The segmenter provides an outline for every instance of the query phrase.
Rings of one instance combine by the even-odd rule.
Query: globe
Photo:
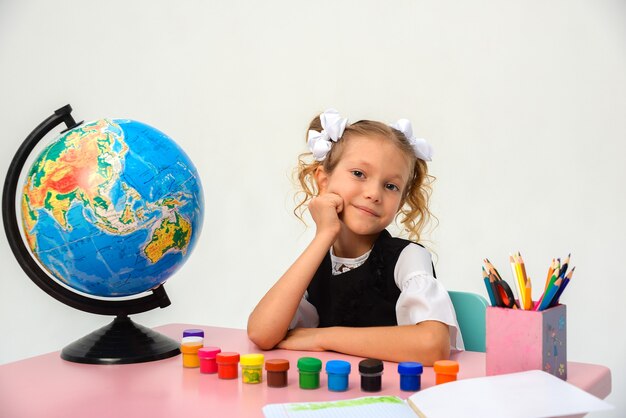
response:
[[[79,126],[61,134],[38,155],[28,170],[21,194],[21,220],[28,247],[45,270],[62,283],[78,291],[94,296],[115,297],[134,295],[155,288],[167,280],[188,258],[196,243],[201,230],[204,210],[201,184],[196,168],[181,148],[165,134],[143,123],[126,119],[100,119]]]
[[[89,123],[75,122],[70,105],[66,105],[42,122],[28,135],[14,155],[6,175],[2,196],[2,216],[8,244],[21,268],[34,283],[51,296],[68,306],[93,314],[116,316],[112,322],[65,346],[60,357],[68,361],[92,364],[125,364],[159,360],[180,354],[179,343],[173,339],[132,321],[130,315],[169,306],[170,302],[163,283],[176,272],[189,257],[198,240],[202,226],[204,208],[202,188],[198,173],[190,159],[171,138],[147,124],[127,119],[99,119]],[[63,123],[66,128],[36,154],[34,149],[46,135]]]

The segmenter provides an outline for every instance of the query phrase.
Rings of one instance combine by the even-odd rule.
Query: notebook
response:
[[[538,370],[461,380],[431,387],[410,395],[407,400],[394,396],[370,396],[337,401],[323,402],[269,404],[262,408],[266,418],[423,418],[475,417],[490,418],[500,418],[504,416],[511,418],[533,418],[580,414],[596,411],[613,409],[612,405],[548,373]]]

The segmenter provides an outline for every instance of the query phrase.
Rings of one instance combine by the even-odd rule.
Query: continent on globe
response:
[[[153,233],[151,241],[144,249],[146,256],[154,263],[158,262],[163,255],[169,251],[176,249],[185,252],[191,235],[191,225],[177,213],[175,213],[175,220],[172,222],[167,219],[163,220],[160,225]]]
[[[28,171],[21,198],[22,222],[25,238],[32,253],[51,275],[76,290],[98,296],[126,296],[144,292],[161,284],[182,265],[193,248],[201,230],[204,208],[201,183],[196,169],[186,154],[165,134],[143,123],[122,119],[101,119],[77,127],[59,136],[39,154]]]

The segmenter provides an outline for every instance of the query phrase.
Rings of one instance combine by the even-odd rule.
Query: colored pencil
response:
[[[490,300],[491,306],[497,306],[496,303],[493,292],[492,286],[490,282],[489,277],[484,267],[482,267],[483,278],[487,291]]]
[[[558,304],[559,303],[559,299],[561,295],[570,281],[570,279],[565,278],[559,287],[559,288],[554,296],[550,305],[553,306]]]
[[[522,274],[522,278],[523,278],[525,284],[527,283],[528,279],[526,272],[525,265],[525,264],[522,257],[520,252],[518,250],[518,263],[519,263]]]
[[[568,266],[570,259],[571,253],[570,253],[565,260],[560,269],[558,278],[559,277],[564,277],[567,271]]]
[[[561,265],[561,259],[559,258],[555,259],[557,260],[555,267],[555,273],[554,271],[553,275],[556,274],[558,279],[558,274],[560,273]]]
[[[549,268],[545,283],[544,289],[544,293],[547,289],[549,284],[549,282],[554,272],[556,260],[557,259],[553,258]]]
[[[532,285],[530,279],[527,275],[525,267],[525,264],[520,252],[518,250],[518,257],[517,257],[521,272],[522,276],[522,279],[524,283],[524,298],[525,296],[524,305],[524,309],[528,310],[532,309]]]
[[[498,272],[488,259],[484,258],[486,259],[484,260],[487,266],[489,271],[494,273],[496,277],[498,280],[502,280],[502,278]]]
[[[495,306],[501,307],[503,304],[502,299],[501,301],[500,295],[496,287],[495,282],[498,280],[494,273],[490,273],[489,275],[489,279],[490,285],[492,289],[493,294],[496,305]]]
[[[573,267],[570,271],[564,278],[564,280],[559,288],[552,301],[552,305],[555,305],[559,303],[559,300],[561,295],[570,281],[572,276],[575,269],[575,267]]]
[[[522,294],[524,287],[523,287],[519,278],[516,271],[515,261],[512,255],[510,255],[509,258],[510,265],[513,277],[514,286],[517,292],[518,300],[520,304],[520,306],[524,306],[522,304]]]
[[[527,281],[525,289],[525,302],[524,309],[526,310],[530,310],[533,308],[532,297],[532,286],[530,278],[527,278]]]
[[[542,311],[548,308],[560,286],[563,279],[560,278],[555,281],[553,285],[549,287],[548,291],[544,296],[542,301],[538,309],[536,310],[541,311]]]
[[[571,280],[572,277],[576,267],[573,267],[567,275],[565,276],[566,278]]]
[[[550,289],[551,289],[558,278],[557,275],[560,271],[558,269],[554,269],[553,274],[549,281],[545,291],[543,293],[541,297],[538,305],[536,305],[536,309],[534,310],[540,310],[539,307],[543,302]]]
[[[515,276],[519,284],[520,289],[519,296],[520,301],[520,305],[523,310],[526,305],[526,290],[525,292],[526,285],[521,268],[516,255],[514,253],[513,257],[515,270]]]

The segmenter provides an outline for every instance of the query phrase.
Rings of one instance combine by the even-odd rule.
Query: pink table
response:
[[[0,366],[0,416],[16,418],[57,417],[178,417],[263,417],[261,407],[269,403],[336,400],[372,395],[361,391],[358,367],[359,358],[329,352],[319,353],[273,350],[264,353],[267,359],[284,358],[290,360],[289,387],[280,389],[268,388],[264,382],[259,385],[242,384],[241,380],[219,380],[216,375],[200,374],[198,369],[184,369],[180,356],[164,360],[139,364],[107,366],[72,363],[61,359],[58,351]],[[350,388],[346,393],[328,392],[325,373],[321,374],[321,387],[316,390],[302,390],[298,388],[297,359],[305,355],[319,357],[324,363],[331,359],[342,359],[351,362]],[[205,344],[221,347],[222,351],[235,351],[243,354],[261,351],[248,340],[244,330],[185,324],[169,324],[154,329],[178,341],[186,328],[201,328],[205,330]],[[568,382],[604,399],[611,391],[611,374],[608,368],[598,365],[568,362]],[[454,357],[460,364],[459,379],[485,376],[485,354],[475,352],[462,352]],[[410,393],[400,391],[396,363],[385,363],[382,391],[373,395],[394,395],[406,398]],[[425,368],[422,378],[422,389],[434,385],[433,368]]]

